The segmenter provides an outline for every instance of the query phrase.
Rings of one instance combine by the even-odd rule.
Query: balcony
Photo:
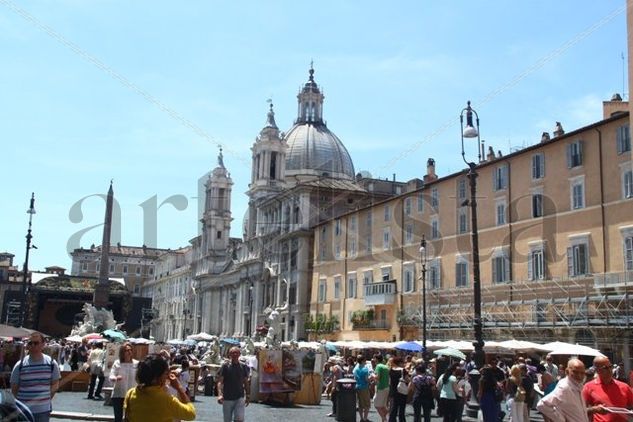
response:
[[[391,324],[386,320],[368,320],[366,321],[361,321],[353,322],[353,330],[390,330]]]
[[[384,305],[394,304],[396,295],[396,280],[388,280],[388,281],[366,284],[364,287],[364,292],[365,306]]]

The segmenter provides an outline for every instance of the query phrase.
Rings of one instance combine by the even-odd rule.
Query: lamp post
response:
[[[22,313],[20,323],[21,326],[25,326],[27,322],[28,314],[27,285],[27,283],[30,284],[30,280],[28,278],[28,265],[30,249],[37,247],[31,244],[32,236],[32,220],[33,216],[36,212],[34,208],[34,193],[32,193],[29,209],[27,210],[27,214],[29,214],[29,218],[28,229],[26,237],[26,246],[25,259],[23,269],[22,292]]]
[[[466,159],[464,144],[464,138],[477,138],[477,143],[478,159],[481,163],[482,153],[482,145],[480,137],[479,122],[478,114],[471,108],[470,101],[467,101],[467,107],[463,109],[460,115],[461,139],[461,152],[464,162],[468,165],[469,169],[468,175],[470,188],[470,197],[469,204],[471,208],[471,231],[473,274],[473,291],[474,319],[473,324],[475,340],[473,343],[474,349],[474,358],[477,368],[481,369],[484,363],[485,357],[483,349],[484,344],[482,331],[480,270],[477,219],[476,184],[478,175],[476,169],[477,164]],[[466,116],[466,125],[464,128],[464,113]],[[475,124],[473,126],[473,115],[476,117]]]
[[[422,281],[422,330],[423,352],[426,353],[427,331],[427,321],[426,298],[426,270],[427,258],[426,239],[423,233],[422,237],[419,250],[420,254],[420,258]]]
[[[183,312],[183,316],[182,333],[182,337],[184,341],[186,339],[187,331],[186,324],[187,326],[187,321],[188,317],[192,315],[191,311],[188,309],[184,309]]]

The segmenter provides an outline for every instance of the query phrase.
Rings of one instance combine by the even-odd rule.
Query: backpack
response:
[[[53,373],[54,367],[51,357],[47,355],[43,355],[45,364],[49,366],[51,374]],[[21,359],[19,363],[18,370],[21,372],[23,365],[25,358],[26,360],[26,355],[25,357]]]

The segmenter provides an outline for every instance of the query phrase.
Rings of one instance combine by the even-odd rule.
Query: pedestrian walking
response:
[[[355,386],[358,406],[358,412],[360,416],[360,422],[368,422],[368,417],[371,401],[369,391],[369,370],[366,365],[366,358],[362,355],[357,355],[357,364],[353,371],[354,378],[356,382]]]
[[[52,400],[58,388],[61,376],[57,362],[42,352],[45,345],[44,336],[38,332],[34,332],[30,336],[26,345],[28,355],[16,363],[11,374],[10,382],[13,395],[27,406],[33,414],[35,422],[45,422],[49,421],[52,408]]]
[[[553,391],[549,394],[543,397],[537,404],[537,409],[548,419],[555,422],[564,422],[568,421],[579,422],[589,422],[586,403],[582,396],[583,385],[585,378],[585,367],[582,361],[578,359],[570,359],[567,365],[566,372],[567,376],[559,381]]]
[[[481,377],[479,381],[477,398],[479,402],[484,422],[498,422],[500,413],[500,403],[503,399],[504,394],[497,380],[496,370],[490,365],[485,365],[481,370]]]
[[[239,361],[241,353],[239,347],[234,346],[229,351],[229,355],[230,361],[222,365],[219,372],[217,385],[218,391],[218,403],[223,405],[223,410],[224,422],[241,422],[245,420],[245,407],[248,406],[250,399],[250,368]]]
[[[94,345],[89,354],[88,359],[89,370],[91,375],[87,399],[103,400],[101,393],[104,381],[104,373],[103,368],[105,360],[105,353],[103,343],[99,342]],[[96,390],[94,389],[96,384]]]
[[[136,375],[138,362],[132,358],[132,354],[133,350],[131,344],[126,342],[119,349],[119,358],[114,361],[109,377],[109,381],[113,383],[113,389],[111,397],[115,420],[115,422],[122,422],[123,418],[123,409],[125,396],[128,390],[136,386]]]
[[[588,407],[588,412],[594,422],[605,422],[628,421],[628,416],[624,414],[611,413],[605,408],[613,407],[633,409],[633,393],[631,389],[627,384],[613,378],[612,367],[609,358],[602,356],[594,358],[593,365],[598,376],[588,382],[584,385],[582,393]]]
[[[409,376],[404,369],[404,361],[402,357],[397,356],[390,359],[389,366],[390,391],[389,393],[390,405],[389,422],[405,422],[405,411],[407,398],[407,394],[398,391],[398,386],[401,380],[408,385],[409,380]]]
[[[388,413],[389,385],[390,382],[389,377],[389,367],[384,364],[384,359],[382,354],[376,354],[374,357],[377,363],[375,367],[374,375],[375,379],[375,386],[376,386],[374,398],[374,407],[381,418],[381,422],[386,422]]]

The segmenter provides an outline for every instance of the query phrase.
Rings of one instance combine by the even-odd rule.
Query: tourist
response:
[[[369,391],[369,370],[366,364],[366,358],[362,355],[358,355],[356,360],[357,364],[353,371],[353,375],[356,382],[355,386],[358,406],[358,411],[360,418],[360,422],[367,422],[371,401]]]
[[[109,381],[113,383],[113,388],[111,398],[114,414],[115,422],[121,422],[123,419],[123,407],[125,396],[128,390],[132,388],[136,385],[136,375],[138,362],[132,358],[133,354],[133,350],[131,344],[126,342],[119,347],[118,359],[114,361],[109,377]]]
[[[583,385],[585,378],[585,367],[582,361],[573,358],[568,361],[566,372],[567,377],[560,380],[553,391],[541,399],[537,404],[537,408],[543,415],[546,419],[556,422],[563,421],[586,422],[590,421],[587,415],[586,403],[582,396]]]
[[[190,378],[190,374],[189,367],[190,369],[190,364],[188,359],[185,359],[181,361],[181,370],[179,374],[179,380],[183,388],[187,393],[188,394],[190,394],[189,387]]]
[[[234,421],[239,422],[244,421],[245,411],[245,407],[248,406],[250,398],[250,368],[239,361],[240,353],[239,347],[233,346],[229,351],[229,355],[230,361],[223,364],[220,369],[218,375],[217,387],[218,391],[218,403],[223,405],[223,410],[224,422],[229,422]]]
[[[557,365],[553,362],[553,358],[551,354],[548,354],[546,357],[545,369],[547,373],[548,373],[552,376],[555,381],[559,378],[559,371]]]
[[[384,357],[379,353],[374,355],[374,359],[376,360],[376,364],[374,372],[374,379],[376,387],[374,398],[374,407],[381,418],[381,422],[386,422],[388,412],[389,386],[390,381],[389,376],[389,370],[388,366],[384,364]]]
[[[84,366],[87,362],[90,348],[89,350],[88,342],[86,338],[84,338],[81,342],[77,349],[78,355],[77,361],[79,369],[83,370]]]
[[[332,357],[328,360],[331,364],[330,397],[332,404],[331,412],[326,416],[331,417],[336,417],[337,413],[337,405],[338,389],[337,380],[344,378],[344,374],[343,369],[341,365],[341,359],[337,357]]]
[[[10,379],[11,391],[16,398],[27,406],[33,414],[35,422],[44,422],[49,421],[52,408],[52,400],[58,388],[61,376],[57,362],[42,352],[46,342],[42,333],[32,332],[26,345],[28,355],[17,362],[12,371]]]
[[[466,384],[467,384],[465,377],[465,371],[461,365],[463,364],[460,361],[460,366],[456,369],[455,374],[457,381],[457,388],[456,395],[457,401],[456,418],[456,422],[462,422],[462,417],[466,401],[468,397],[467,394]]]
[[[419,363],[415,369],[415,375],[412,380],[413,398],[414,422],[421,422],[422,414],[424,418],[424,422],[431,422],[431,411],[435,408],[434,395],[436,386],[435,379],[427,373],[427,368],[425,363]]]
[[[544,396],[552,392],[556,386],[558,381],[557,377],[553,376],[550,372],[548,372],[545,365],[540,364],[536,367],[539,374],[539,382],[538,380],[539,387],[543,393]],[[558,368],[556,368],[556,373],[558,376]],[[584,365],[583,368],[584,371]]]
[[[103,369],[106,355],[103,347],[103,343],[99,342],[98,341],[90,351],[88,358],[89,370],[91,375],[87,399],[103,400],[101,393],[104,381],[104,373]],[[95,383],[96,385],[96,392],[95,389]]]
[[[477,396],[482,414],[483,418],[483,422],[498,422],[500,418],[500,403],[503,399],[503,393],[498,383],[494,369],[491,365],[485,365],[481,370],[481,376],[478,387],[478,394]]]
[[[513,366],[510,371],[510,376],[506,385],[507,399],[507,405],[510,411],[510,418],[511,422],[527,422],[526,417],[526,411],[527,389],[526,384],[530,382],[528,377],[523,376],[521,367],[518,364]]]
[[[608,357],[600,356],[593,359],[593,365],[598,375],[584,385],[582,393],[588,408],[588,414],[592,416],[592,421],[597,422],[628,421],[628,416],[623,414],[609,413],[606,407],[618,407],[622,408],[633,409],[633,393],[630,387],[626,383],[613,379],[612,366]]]
[[[398,391],[398,385],[402,379],[405,383],[409,383],[409,376],[404,369],[404,361],[402,357],[397,356],[390,359],[389,364],[389,369],[390,389],[389,393],[390,401],[390,405],[389,422],[405,422],[405,411],[407,399],[407,395]]]
[[[125,417],[126,422],[143,422],[147,421],[158,422],[171,422],[175,419],[188,420],[193,420],[196,416],[195,408],[180,383],[176,374],[170,372],[167,362],[160,355],[150,355],[138,364],[136,379],[138,385],[127,392],[124,403]],[[178,392],[178,397],[171,396],[165,387],[167,383]]]
[[[458,388],[457,379],[455,375],[457,369],[459,365],[455,363],[447,368],[442,376],[438,380],[438,388],[440,392],[440,400],[441,414],[442,412],[444,422],[455,422],[457,418],[457,409],[458,411],[457,396]]]

